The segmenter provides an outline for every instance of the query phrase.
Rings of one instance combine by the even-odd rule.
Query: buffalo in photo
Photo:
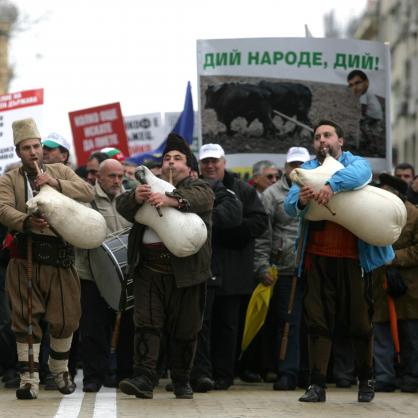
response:
[[[205,109],[214,109],[218,120],[226,126],[228,136],[231,136],[236,132],[231,129],[231,122],[238,117],[243,117],[247,122],[248,127],[256,118],[263,124],[263,136],[270,137],[275,135],[276,129],[272,120],[272,109],[268,96],[268,92],[256,85],[244,83],[224,83],[218,86],[209,85],[205,93],[206,97]]]
[[[231,123],[235,118],[242,117],[246,120],[248,126],[257,118],[263,126],[263,136],[268,137],[274,137],[278,130],[272,121],[277,111],[291,118],[295,118],[302,123],[311,126],[311,123],[308,116],[312,102],[312,94],[309,88],[300,83],[278,82],[261,81],[257,85],[246,83],[225,83],[216,86],[210,85],[207,88],[205,94],[206,98],[205,109],[214,109],[218,120],[226,126],[228,136],[231,136],[236,132],[231,129]],[[280,115],[279,116],[284,120],[283,125],[288,120]],[[303,129],[299,126],[296,126],[295,130]]]
[[[308,116],[312,103],[312,94],[310,89],[304,85],[299,83],[262,81],[257,84],[265,93],[269,91],[269,102],[273,112],[278,111],[291,118],[296,117],[297,120],[309,126],[312,125]],[[283,118],[285,124],[287,119]]]

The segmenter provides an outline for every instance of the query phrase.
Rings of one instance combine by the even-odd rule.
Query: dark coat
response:
[[[255,238],[259,237],[268,227],[268,217],[258,196],[255,189],[251,187],[246,183],[240,180],[231,173],[226,171],[223,181],[224,185],[229,189],[233,190],[243,205],[242,222],[237,226],[222,229],[214,231],[213,246],[213,259],[212,266],[214,275],[220,275],[222,284],[217,290],[218,295],[250,295],[257,283],[254,272],[254,252]]]
[[[411,202],[405,202],[407,213],[407,222],[398,239],[393,245],[395,252],[395,258],[392,263],[393,266],[398,268],[408,289],[404,295],[394,299],[398,319],[418,319],[418,210]],[[386,267],[382,267],[373,272],[374,322],[384,322],[389,320],[386,293],[383,288],[383,285],[385,277]]]
[[[175,192],[189,203],[188,212],[193,212],[200,216],[205,223],[208,233],[208,237],[205,243],[202,247],[196,254],[186,257],[177,257],[172,255],[171,260],[177,287],[179,288],[192,286],[206,281],[211,275],[210,265],[211,261],[211,241],[212,219],[212,210],[214,198],[213,193],[210,187],[205,181],[197,180],[188,177],[177,184]],[[141,260],[141,253],[140,249],[146,227],[145,225],[136,223],[134,217],[140,205],[135,200],[135,189],[117,197],[117,209],[122,216],[134,224],[128,238],[128,263],[130,273],[134,273],[139,265]]]
[[[227,189],[221,181],[217,180],[206,180],[210,185],[215,194],[215,198],[212,216],[212,242],[217,241],[228,228],[237,227],[243,222],[243,207],[242,203],[238,198],[234,191]],[[218,247],[212,245],[212,271],[213,275],[208,282],[208,286],[214,286],[218,287],[222,285],[222,280],[219,269],[216,265],[217,256],[216,252]]]

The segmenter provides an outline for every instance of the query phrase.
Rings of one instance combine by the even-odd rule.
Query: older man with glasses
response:
[[[253,165],[253,176],[252,181],[259,197],[263,191],[273,184],[281,177],[281,173],[279,169],[276,164],[271,161],[267,160],[259,161]]]

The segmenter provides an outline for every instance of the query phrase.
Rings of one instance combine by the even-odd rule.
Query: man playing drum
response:
[[[93,277],[88,258],[87,250],[76,250],[76,265],[81,281],[81,294],[82,314],[80,324],[81,348],[81,357],[83,365],[83,392],[97,392],[109,377],[110,349],[110,338],[115,317],[114,312],[102,297],[94,279],[100,279],[104,281],[110,281],[111,271],[101,271],[102,277]],[[131,223],[124,219],[116,210],[116,197],[124,191],[122,186],[123,176],[123,165],[115,159],[107,159],[100,164],[94,189],[94,199],[91,205],[103,215],[106,221],[108,234],[117,232],[131,226]]]
[[[196,254],[179,258],[170,253],[164,245],[163,240],[155,231],[143,224],[135,223],[130,234],[128,244],[128,260],[130,271],[134,276],[134,294],[135,298],[134,315],[135,332],[134,359],[134,376],[130,379],[122,380],[119,385],[122,392],[142,398],[153,398],[153,390],[157,380],[156,369],[163,332],[169,338],[169,362],[175,397],[189,399],[193,397],[193,392],[189,383],[189,379],[197,341],[197,335],[201,327],[204,307],[206,281],[211,275],[210,269],[211,255],[211,219],[214,196],[210,187],[205,181],[190,178],[192,159],[191,150],[185,141],[176,134],[170,134],[163,154],[162,179],[167,180],[171,179],[175,189],[172,193],[166,194],[151,191],[150,185],[140,184],[135,189],[120,196],[117,200],[118,211],[129,221],[134,222],[134,215],[140,206],[149,204],[157,208],[161,208],[170,207],[180,211],[194,213],[201,217],[207,228],[207,240]]]
[[[13,133],[16,152],[22,162],[22,167],[12,170],[0,178],[0,222],[8,227],[15,235],[15,244],[11,251],[12,256],[7,271],[6,285],[12,308],[12,327],[16,337],[21,380],[20,387],[16,392],[17,399],[37,399],[39,388],[38,359],[42,331],[39,323],[42,317],[49,323],[50,347],[49,368],[61,393],[70,394],[75,391],[75,386],[68,372],[68,358],[73,332],[77,329],[81,313],[80,300],[80,285],[78,276],[73,266],[74,253],[73,248],[60,237],[56,236],[47,222],[42,216],[29,215],[26,210],[26,203],[45,183],[67,196],[85,202],[91,201],[93,196],[91,187],[77,176],[70,168],[62,164],[43,165],[43,154],[40,135],[33,119],[26,119],[13,122]],[[31,281],[32,298],[28,298],[27,288]],[[32,321],[28,328],[28,316],[31,312]],[[28,252],[32,253],[33,264],[30,260]],[[37,174],[37,165],[43,172]],[[34,351],[28,350],[31,344]],[[34,361],[30,361],[32,352]],[[33,343],[27,338],[33,338]]]

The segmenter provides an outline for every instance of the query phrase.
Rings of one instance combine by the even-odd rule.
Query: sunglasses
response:
[[[276,180],[279,178],[278,174],[268,174],[264,176],[269,180],[277,179]]]

